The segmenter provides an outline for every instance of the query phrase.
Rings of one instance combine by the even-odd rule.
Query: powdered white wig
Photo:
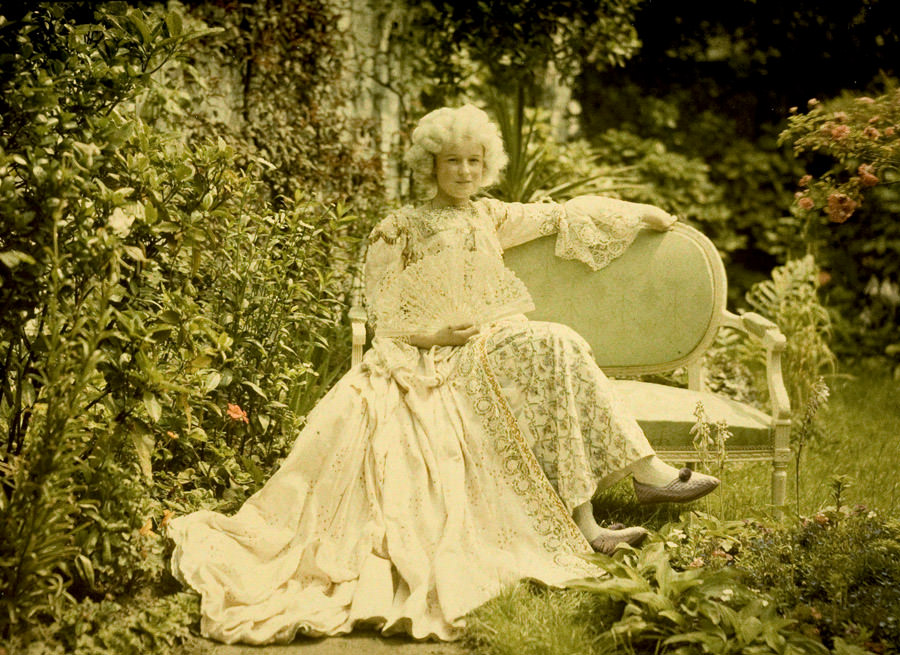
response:
[[[471,139],[484,147],[484,170],[482,186],[489,186],[498,180],[500,172],[507,163],[507,158],[499,130],[484,111],[470,104],[457,108],[444,107],[431,112],[422,117],[412,135],[412,144],[405,156],[405,160],[412,170],[416,181],[431,186],[435,183],[435,157],[447,144],[456,144],[464,139]]]

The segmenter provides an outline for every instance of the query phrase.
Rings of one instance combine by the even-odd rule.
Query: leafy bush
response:
[[[806,633],[819,636],[828,645],[844,642],[857,645],[870,652],[895,653],[900,642],[900,528],[895,521],[888,521],[864,508],[831,507],[789,529],[769,531],[750,541],[739,563],[747,573],[750,584],[771,594],[787,617],[795,620]]]
[[[806,160],[808,173],[799,180],[792,212],[804,222],[806,235],[826,271],[828,283],[824,290],[829,303],[840,315],[836,323],[836,347],[847,357],[887,357],[893,361],[895,375],[900,375],[900,345],[896,337],[900,321],[897,310],[900,305],[900,264],[894,254],[900,246],[900,229],[894,217],[900,208],[900,198],[896,188],[900,164],[900,93],[894,82],[889,82],[885,91],[876,97],[848,94],[823,102],[812,99],[807,112],[794,114],[779,138]]]
[[[368,227],[342,204],[313,201],[301,194],[280,198],[277,211],[258,172],[272,165],[236,151],[224,141],[189,137],[165,109],[187,101],[186,91],[156,85],[155,78],[190,39],[210,32],[185,33],[182,15],[153,8],[144,13],[119,3],[92,6],[64,3],[39,5],[2,26],[0,140],[0,276],[1,424],[7,437],[0,447],[0,609],[4,633],[25,635],[43,621],[62,616],[70,600],[125,594],[162,581],[164,544],[156,535],[174,513],[205,506],[237,504],[265,479],[290,444],[305,412],[346,366],[350,348],[341,311],[356,257],[355,242]]]
[[[343,61],[348,49],[335,6],[325,0],[289,0],[285,2],[257,1],[238,3],[187,2],[186,12],[190,20],[219,30],[215,35],[190,41],[181,51],[182,62],[164,71],[167,96],[159,108],[161,118],[179,120],[179,131],[212,138],[224,138],[235,150],[242,164],[259,157],[272,164],[259,169],[255,176],[266,184],[277,207],[299,193],[350,202],[357,207],[379,208],[383,191],[381,162],[374,147],[374,126],[347,111],[357,81],[349,78]]]
[[[751,308],[776,323],[787,339],[787,343],[782,362],[791,403],[795,414],[803,411],[813,393],[813,388],[821,374],[832,371],[837,361],[829,346],[831,331],[831,322],[829,314],[818,298],[819,279],[819,269],[812,254],[801,259],[792,260],[772,271],[771,279],[758,282],[746,293],[746,301]],[[745,359],[752,360],[755,356],[760,374],[764,371],[764,353],[759,347],[744,351]]]
[[[755,654],[774,653],[823,654],[828,652],[815,636],[807,636],[795,629],[795,621],[781,616],[773,598],[745,584],[740,570],[725,564],[734,558],[723,549],[722,541],[737,552],[741,534],[749,531],[746,524],[719,525],[715,520],[693,519],[666,527],[658,540],[638,550],[621,550],[612,558],[596,555],[595,562],[609,573],[604,577],[574,581],[564,593],[519,585],[482,606],[467,618],[467,641],[480,652],[495,654],[563,655],[569,653],[735,653]],[[692,554],[686,565],[669,555],[669,550],[678,553],[680,547]],[[710,560],[722,563],[708,566],[699,554],[712,543]]]

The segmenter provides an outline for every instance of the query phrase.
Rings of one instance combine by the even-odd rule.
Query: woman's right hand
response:
[[[473,336],[479,332],[478,327],[472,324],[460,324],[456,325],[447,326],[430,335],[415,336],[410,338],[410,343],[415,346],[421,348],[429,348],[433,346],[462,346]]]

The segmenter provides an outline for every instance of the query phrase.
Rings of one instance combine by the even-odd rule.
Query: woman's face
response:
[[[437,198],[452,204],[458,204],[467,200],[480,188],[484,172],[484,149],[482,145],[471,139],[463,139],[457,143],[447,145],[435,156],[435,172],[438,189]]]

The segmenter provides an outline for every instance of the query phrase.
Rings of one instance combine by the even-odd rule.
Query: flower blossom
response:
[[[174,516],[174,512],[166,508],[163,513],[163,517],[160,523],[160,527],[163,528],[167,527],[169,523]]]
[[[826,212],[832,222],[839,223],[844,223],[853,213],[859,204],[844,193],[834,192],[828,196]]]
[[[835,140],[841,140],[848,136],[850,132],[849,126],[845,125],[837,125],[831,127],[830,132],[831,137]]]
[[[839,121],[843,121],[847,120],[848,116],[847,116],[846,112],[840,111],[834,113],[834,119]]]
[[[894,136],[895,132],[895,128],[894,126],[890,126],[884,129],[884,135],[889,137]]]
[[[139,534],[143,537],[154,537],[158,536],[152,529],[153,525],[152,518],[148,518],[139,530]]]
[[[808,186],[809,184],[812,180],[812,175],[808,174],[805,174],[799,179],[798,184],[803,187]]]
[[[870,125],[863,130],[864,137],[865,136],[872,139],[876,139],[881,136],[881,132],[876,128]]]
[[[824,270],[819,270],[817,275],[817,279],[819,286],[823,286],[829,283],[832,279],[832,275],[828,271]]]
[[[874,167],[870,164],[862,164],[857,168],[861,186],[866,187],[871,187],[877,185],[880,181],[878,177],[874,175]]]
[[[245,423],[249,423],[247,412],[238,405],[236,404],[228,403],[227,410],[227,416],[234,421],[242,421]]]
[[[798,199],[798,204],[800,208],[807,211],[813,209],[815,205],[813,199],[807,196],[804,196]]]

